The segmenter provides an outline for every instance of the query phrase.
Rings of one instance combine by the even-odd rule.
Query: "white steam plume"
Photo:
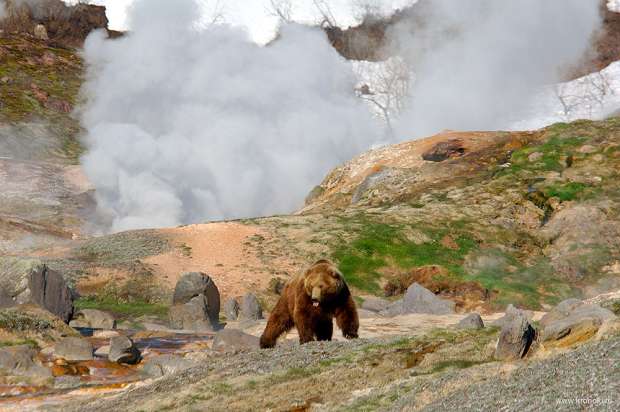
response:
[[[86,133],[87,154],[83,158],[84,169],[95,186],[99,208],[112,219],[112,230],[165,226],[205,220],[263,215],[289,212],[302,205],[304,196],[331,168],[372,145],[380,137],[380,131],[365,106],[353,97],[354,81],[350,66],[332,49],[321,31],[297,26],[285,27],[279,40],[266,47],[255,46],[242,31],[220,26],[197,29],[200,18],[197,2],[192,0],[142,0],[133,5],[130,16],[132,33],[114,41],[105,40],[102,34],[91,35],[85,43],[85,57],[89,66],[84,91],[88,101],[81,114]]]
[[[411,92],[412,99],[408,109],[403,114],[397,127],[397,135],[412,135],[423,136],[447,129],[467,130],[505,128],[521,116],[535,94],[544,86],[561,80],[562,71],[577,63],[587,50],[593,34],[600,25],[599,0],[422,0],[414,6],[415,16],[397,25],[390,34],[396,49],[411,65],[417,77]]]

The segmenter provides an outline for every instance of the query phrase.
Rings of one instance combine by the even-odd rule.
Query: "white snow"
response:
[[[536,129],[557,122],[565,122],[580,119],[602,119],[620,110],[620,61],[616,61],[600,72],[594,73],[569,82],[547,87],[534,99],[528,114],[523,121],[516,122],[509,128],[513,130]]]
[[[280,20],[274,13],[272,4],[290,4],[290,17],[292,21],[300,23],[316,23],[321,21],[321,9],[328,11],[333,20],[332,23],[341,28],[346,28],[360,23],[363,16],[363,11],[367,7],[377,14],[385,16],[391,15],[395,10],[404,8],[417,2],[417,0],[254,0],[199,0],[204,6],[205,20],[211,20],[215,13],[221,16],[220,22],[245,27],[253,40],[260,44],[264,44],[272,40],[277,32]],[[127,20],[127,9],[135,0],[88,0],[90,4],[106,5],[110,28],[120,30],[130,29],[130,24]],[[64,0],[68,3],[75,3],[80,0]]]
[[[610,11],[620,13],[620,0],[608,0],[607,5],[607,6]]]

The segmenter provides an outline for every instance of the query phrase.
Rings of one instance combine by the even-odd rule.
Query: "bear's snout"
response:
[[[312,289],[312,293],[311,297],[313,301],[320,301],[321,299],[321,288],[319,287],[315,287]]]

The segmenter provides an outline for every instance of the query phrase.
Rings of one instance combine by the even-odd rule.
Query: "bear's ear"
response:
[[[332,270],[329,272],[332,277],[336,279],[339,279],[343,277],[341,273],[337,270]]]
[[[317,261],[314,263],[314,267],[315,265],[324,264],[329,264],[331,263],[327,260],[325,259],[321,259]]]

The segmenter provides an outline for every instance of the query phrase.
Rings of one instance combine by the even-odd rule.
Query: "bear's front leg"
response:
[[[349,295],[346,303],[337,309],[335,314],[337,326],[342,330],[343,336],[347,339],[358,338],[359,320],[355,303],[351,295]]]
[[[287,301],[285,297],[281,297],[275,307],[272,311],[265,329],[260,339],[260,348],[271,348],[275,346],[279,336],[288,331],[293,327],[293,321],[290,316],[287,305]]]
[[[300,345],[314,340],[314,332],[312,319],[306,314],[304,314],[299,311],[295,313],[295,325],[299,335],[299,339]]]
[[[331,341],[333,333],[333,320],[329,317],[325,317],[317,320],[316,330],[316,334],[317,340],[322,341]]]

